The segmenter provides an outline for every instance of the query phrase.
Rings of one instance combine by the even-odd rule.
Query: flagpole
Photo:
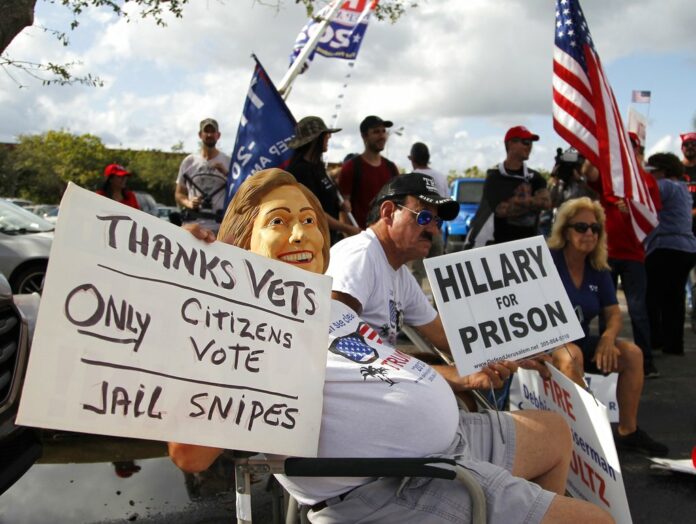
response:
[[[280,82],[277,88],[278,91],[286,100],[289,95],[291,85],[304,66],[308,57],[315,49],[326,28],[343,4],[344,0],[336,0],[328,14],[321,22],[318,29],[312,38],[308,40],[297,57]]]

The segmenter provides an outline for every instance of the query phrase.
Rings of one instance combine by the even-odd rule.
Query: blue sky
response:
[[[308,72],[297,79],[287,103],[296,118],[315,113],[329,122],[341,92],[344,96],[338,124],[345,129],[333,137],[327,159],[334,161],[362,148],[357,127],[364,115],[377,114],[403,128],[401,136],[391,135],[385,154],[406,169],[409,146],[417,139],[431,145],[432,166],[443,171],[493,165],[504,157],[502,137],[509,126],[523,124],[542,136],[530,159],[530,166],[551,168],[555,148],[566,144],[553,132],[551,114],[551,68],[555,4],[548,0],[423,0],[394,25],[372,20],[346,91],[341,90],[348,68],[345,61],[318,57]],[[278,9],[249,0],[195,0],[185,7],[183,20],[171,19],[166,29],[136,18],[130,24],[101,9],[87,9],[78,29],[70,33],[71,46],[64,47],[35,27],[24,31],[6,50],[11,58],[27,60],[82,60],[79,72],[97,74],[105,80],[105,88],[48,87],[14,72],[22,87],[0,71],[0,141],[14,141],[18,135],[57,129],[96,134],[109,146],[168,149],[182,141],[187,152],[197,148],[197,122],[207,116],[217,117],[222,129],[220,148],[230,154],[253,66],[249,55],[255,51],[276,84],[283,76],[293,41],[306,20],[303,8],[290,0],[280,1]],[[624,116],[633,89],[652,90],[647,146],[648,153],[667,150],[679,152],[678,133],[693,129],[696,108],[696,10],[690,0],[583,0],[582,5],[600,55]],[[37,3],[36,24],[66,30],[70,19],[65,9],[41,0]],[[645,113],[646,104],[634,107]]]

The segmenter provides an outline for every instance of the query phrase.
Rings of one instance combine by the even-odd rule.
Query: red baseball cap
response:
[[[682,142],[682,144],[686,142],[695,141],[696,141],[696,132],[688,132],[690,133],[685,133],[680,135]]]
[[[122,166],[118,164],[110,164],[105,167],[104,174],[105,177],[114,176],[129,176],[132,174]]]
[[[535,141],[539,141],[539,136],[533,133],[523,126],[516,126],[511,128],[507,131],[505,135],[504,142],[515,139],[523,139]]]

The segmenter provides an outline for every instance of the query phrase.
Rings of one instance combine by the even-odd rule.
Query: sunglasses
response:
[[[416,215],[416,222],[421,226],[426,226],[434,220],[438,228],[442,227],[443,220],[441,217],[434,215],[431,211],[424,209],[420,211],[415,211],[409,208],[402,205],[398,205],[399,208],[407,210]]]
[[[682,143],[682,147],[687,148],[696,148],[696,141],[688,141]]]
[[[514,142],[518,142],[524,145],[525,146],[531,146],[533,143],[533,141],[529,139],[513,139]]]
[[[574,229],[578,233],[582,234],[586,233],[590,229],[593,234],[599,234],[602,230],[602,226],[598,223],[594,223],[590,224],[583,222],[577,222],[572,224],[569,224],[565,227]]]

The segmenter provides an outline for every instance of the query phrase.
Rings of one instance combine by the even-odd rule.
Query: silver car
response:
[[[10,283],[13,293],[17,294],[37,292],[41,294],[53,236],[54,224],[47,221],[28,211],[6,201],[0,199],[0,271]]]

